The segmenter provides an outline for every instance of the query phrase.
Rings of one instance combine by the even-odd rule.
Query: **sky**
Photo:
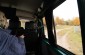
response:
[[[71,20],[75,17],[79,17],[78,7],[77,2],[77,0],[67,0],[64,2],[63,3],[53,10],[53,12],[54,18],[58,16],[59,17],[64,19],[65,20],[69,20],[70,19]]]

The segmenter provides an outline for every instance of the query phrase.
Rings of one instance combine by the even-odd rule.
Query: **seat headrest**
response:
[[[31,21],[30,22],[26,22],[25,25],[25,29],[36,29],[36,25],[35,22]]]
[[[25,31],[23,27],[21,27],[17,29],[16,34],[17,37],[22,35],[26,32]]]
[[[17,28],[21,27],[21,22],[19,21],[9,20],[9,27],[7,28],[11,29],[13,28]]]

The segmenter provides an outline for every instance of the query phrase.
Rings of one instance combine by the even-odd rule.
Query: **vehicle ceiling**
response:
[[[17,10],[16,11],[16,15],[20,17],[22,17],[33,18],[34,13],[36,13],[37,12],[39,7],[40,7],[43,2],[44,1],[46,0],[0,0],[0,6],[9,7],[16,8]],[[47,0],[49,1],[51,0]],[[56,0],[58,1],[60,0]]]

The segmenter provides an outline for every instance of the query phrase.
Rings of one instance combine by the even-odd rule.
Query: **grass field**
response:
[[[61,30],[63,31],[59,31],[57,34],[57,36],[63,37],[62,36],[64,35],[66,35],[64,34],[70,30]]]
[[[62,25],[58,25],[60,26],[56,26],[56,30],[61,30],[62,28],[62,31],[57,32],[58,37],[59,36],[62,36],[67,32],[70,30],[67,28],[70,28],[74,26]]]
[[[57,30],[62,29],[64,30],[62,30],[57,33],[57,37],[62,37],[68,32],[69,32],[67,36],[67,41],[69,42],[67,42],[69,45],[69,50],[77,55],[83,55],[82,51],[83,53],[82,48],[82,44],[81,35],[80,28],[77,29],[80,31],[76,32],[74,30],[74,26],[56,26],[56,28]],[[66,29],[64,28],[69,28],[72,27],[71,29]]]
[[[71,26],[67,25],[56,25],[56,29],[60,29],[69,28]]]
[[[73,27],[70,31],[70,32],[67,37],[68,37],[68,42],[70,46],[70,50],[77,55],[83,55],[82,53],[83,51],[82,50],[82,46],[81,33],[79,32],[74,32],[74,28]]]

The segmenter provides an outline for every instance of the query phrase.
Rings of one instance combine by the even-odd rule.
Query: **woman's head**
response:
[[[8,25],[7,18],[6,19],[5,15],[1,10],[0,12],[0,27],[5,29],[6,27],[7,29]]]

